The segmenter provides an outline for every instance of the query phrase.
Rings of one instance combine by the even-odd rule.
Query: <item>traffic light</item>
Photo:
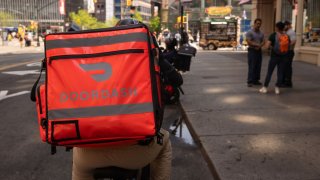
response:
[[[186,16],[183,16],[183,23],[187,23],[187,19]],[[180,16],[178,17],[177,18],[177,23],[181,23],[181,16]]]

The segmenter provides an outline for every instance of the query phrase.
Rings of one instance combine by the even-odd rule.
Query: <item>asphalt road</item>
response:
[[[58,147],[56,155],[50,155],[50,145],[41,142],[38,130],[37,120],[36,116],[35,103],[31,102],[29,97],[32,86],[38,76],[40,67],[40,61],[44,56],[41,54],[13,54],[9,55],[0,55],[0,124],[0,179],[11,180],[23,179],[34,180],[66,180],[71,179],[72,152],[65,152],[64,147]],[[193,141],[184,123],[183,126],[178,128],[177,135],[171,135],[171,141],[173,146],[172,175],[172,180],[177,180],[186,179],[195,180],[199,179],[203,180],[212,179],[211,174],[203,157],[198,147]],[[175,127],[171,126],[180,115],[180,113],[176,105],[171,105],[166,108],[163,127],[170,131]]]

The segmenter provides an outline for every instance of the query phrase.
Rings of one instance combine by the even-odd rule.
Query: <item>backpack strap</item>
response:
[[[31,91],[30,97],[31,101],[35,102],[36,100],[36,88],[40,79],[41,79],[42,71],[46,69],[46,65],[45,60],[44,58],[41,62],[41,68],[40,73],[38,78],[34,84]]]

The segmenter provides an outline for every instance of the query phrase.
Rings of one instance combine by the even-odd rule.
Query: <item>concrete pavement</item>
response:
[[[274,94],[274,88],[276,71],[273,75],[268,94],[262,94],[258,93],[259,86],[248,88],[246,84],[247,67],[246,52],[212,52],[200,51],[193,60],[191,66],[191,71],[183,75],[185,95],[181,96],[181,102],[186,115],[186,122],[193,136],[199,144],[215,178],[225,180],[320,180],[320,174],[320,77],[320,69],[316,66],[299,62],[294,62],[294,87],[290,89],[281,89],[281,95]],[[263,83],[266,73],[268,57],[264,57],[261,78]]]
[[[14,54],[31,53],[43,53],[44,51],[43,43],[40,44],[40,47],[38,47],[36,46],[36,42],[32,42],[32,46],[28,47],[23,47],[21,48],[18,40],[16,39],[15,39],[10,42],[6,42],[4,46],[0,40],[0,55],[3,54]]]

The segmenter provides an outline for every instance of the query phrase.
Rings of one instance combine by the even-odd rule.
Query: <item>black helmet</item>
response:
[[[127,19],[123,19],[118,21],[116,25],[116,26],[131,25],[137,24],[141,24],[141,22],[135,19],[129,18]]]
[[[170,50],[174,49],[177,44],[177,42],[176,38],[170,36],[170,37],[165,39],[166,48]]]

